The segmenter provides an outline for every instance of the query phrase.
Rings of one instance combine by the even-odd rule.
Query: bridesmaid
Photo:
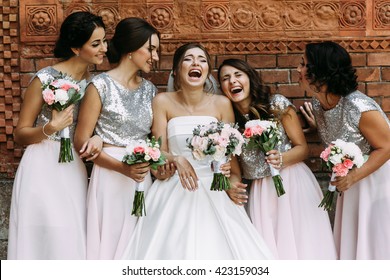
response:
[[[87,89],[86,95],[81,105],[78,124],[75,135],[75,144],[78,148],[90,137],[94,134],[98,135],[103,141],[103,150],[95,160],[91,176],[87,201],[87,259],[112,259],[119,258],[132,233],[138,218],[131,215],[131,208],[133,203],[135,183],[144,181],[146,189],[152,182],[147,162],[129,166],[121,161],[125,153],[125,147],[131,140],[146,139],[151,132],[152,118],[152,108],[151,103],[158,89],[149,81],[139,76],[138,71],[149,73],[153,67],[153,63],[159,60],[158,53],[160,37],[158,31],[142,18],[126,18],[119,22],[109,46],[107,55],[110,63],[117,63],[116,67],[93,78],[92,82]]]
[[[323,197],[320,187],[315,177],[308,167],[302,162],[308,156],[308,147],[294,107],[284,96],[277,94],[269,96],[269,89],[263,85],[257,72],[244,61],[237,59],[227,59],[219,66],[218,75],[222,91],[232,102],[237,122],[243,130],[247,120],[276,118],[279,130],[282,136],[281,144],[274,150],[265,155],[262,151],[245,149],[240,157],[240,162],[244,178],[252,181],[250,188],[248,211],[255,226],[277,258],[282,259],[336,259],[336,253],[330,221],[327,213],[318,207]],[[280,171],[286,193],[278,198],[273,182],[268,163]],[[229,194],[235,202],[246,202],[244,190],[238,188],[235,194],[232,190]]]
[[[74,157],[74,161],[67,163],[58,163],[60,145],[58,132],[69,125],[72,136],[77,118],[77,106],[72,105],[63,111],[50,110],[45,104],[42,95],[42,83],[48,77],[56,77],[61,72],[71,76],[77,83],[91,77],[87,67],[92,64],[101,64],[105,53],[107,49],[104,25],[101,17],[96,16],[88,12],[77,12],[68,16],[62,24],[59,37],[54,50],[54,56],[63,60],[53,66],[42,69],[36,73],[26,91],[18,123],[14,133],[15,141],[21,145],[28,145],[25,151],[15,177],[11,205],[8,252],[8,259],[86,259],[86,213],[87,175],[84,163],[79,157]],[[81,158],[94,159],[97,155],[101,148],[101,140],[97,138],[90,139],[86,138],[81,149]],[[89,156],[93,152],[96,156]],[[74,155],[78,154],[73,150]]]
[[[335,217],[334,233],[337,249],[340,259],[390,259],[390,192],[390,122],[378,104],[373,100],[358,90],[356,71],[352,66],[350,57],[346,50],[334,42],[321,42],[307,45],[302,61],[298,68],[301,86],[307,91],[313,95],[312,106],[306,104],[305,108],[300,108],[310,123],[317,123],[318,131],[322,142],[326,145],[337,139],[355,143],[359,146],[363,153],[369,155],[369,158],[361,168],[354,169],[344,177],[337,177],[332,183],[342,195],[338,196]]]

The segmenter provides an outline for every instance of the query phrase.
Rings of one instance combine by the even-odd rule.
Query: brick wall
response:
[[[100,0],[71,1],[47,0],[43,1],[25,0],[0,0],[0,186],[0,259],[5,259],[7,246],[9,206],[14,175],[24,149],[13,142],[13,130],[17,122],[23,94],[33,74],[41,68],[57,63],[52,54],[53,45],[58,33],[58,29],[64,17],[75,10],[87,10],[102,15],[107,27],[108,36],[112,35],[116,23],[122,18],[129,16],[139,16],[147,19],[160,30],[162,35],[161,54],[158,70],[145,76],[157,85],[160,91],[164,91],[171,66],[173,53],[177,46],[184,42],[193,41],[202,42],[208,49],[212,57],[214,71],[225,58],[235,57],[246,60],[261,73],[263,79],[273,90],[286,96],[298,107],[311,97],[299,88],[296,68],[300,61],[306,42],[331,39],[341,44],[350,52],[359,77],[359,89],[375,99],[390,118],[390,0],[367,0],[345,1],[333,0],[301,1],[257,0],[250,1],[228,0],[207,0],[203,1],[171,0],[104,1]],[[310,157],[306,162],[316,175],[320,183],[325,186],[329,175],[321,169],[321,163],[318,156],[322,148],[316,135],[307,135],[310,149]],[[48,20],[47,32],[31,24],[33,18],[44,15]],[[109,69],[110,65],[106,62],[91,71],[98,73]]]

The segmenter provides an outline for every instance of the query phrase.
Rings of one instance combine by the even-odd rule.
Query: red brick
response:
[[[288,77],[289,79],[288,70],[262,70],[261,72],[260,70],[260,75],[264,83],[287,83],[289,82]]]
[[[27,59],[21,58],[20,61],[20,71],[23,72],[34,72],[36,71],[33,59]]]
[[[11,135],[12,135],[13,131],[13,126],[6,126],[6,134]]]
[[[367,94],[372,97],[373,96],[382,96],[389,93],[390,91],[390,83],[370,83],[368,84],[367,85]]]
[[[14,148],[14,142],[12,141],[7,141],[7,149],[11,150],[12,149]]]
[[[369,53],[368,56],[367,65],[370,66],[385,66],[383,65],[389,66],[390,64],[390,53],[386,52],[382,52],[384,53]]]
[[[1,118],[0,119],[0,127],[5,127],[5,119]]]
[[[324,149],[324,146],[322,144],[318,143],[310,143],[308,144],[309,148],[309,156],[312,157],[319,157],[319,156]]]
[[[11,58],[12,56],[12,55],[11,51],[4,51],[4,58]]]
[[[382,81],[390,81],[390,67],[383,67],[381,70]]]
[[[300,75],[296,69],[292,69],[290,70],[291,82],[294,83],[298,83],[299,81],[299,79]]]
[[[295,54],[293,55],[278,55],[277,58],[277,66],[280,68],[295,68],[298,66],[302,59],[302,54],[295,55]]]
[[[354,53],[350,54],[352,62],[352,64],[354,67],[365,66],[367,65],[366,60],[366,54],[357,54],[359,53],[353,54]]]
[[[14,58],[12,59],[11,60],[11,66],[18,66],[19,64],[19,63],[18,59]]]
[[[22,87],[27,87],[29,84],[31,80],[34,75],[32,74],[21,74],[20,77],[20,83]]]
[[[35,61],[36,65],[36,69],[39,70],[44,68],[48,66],[51,66],[57,63],[58,59],[54,58],[47,58],[43,59],[38,59]]]
[[[304,96],[305,91],[298,85],[278,85],[278,92],[288,98],[293,97],[304,97],[305,95]]]
[[[276,66],[276,56],[274,55],[248,55],[247,57],[247,61],[252,67],[257,68],[275,68]]]
[[[159,70],[171,70],[172,68],[173,56],[169,55],[162,55],[160,58],[159,63],[158,61],[159,66]],[[214,68],[214,65],[213,66]]]
[[[386,112],[390,112],[390,97],[385,97],[387,98],[383,98],[382,102],[382,106],[381,106],[384,111]]]
[[[356,68],[357,72],[356,73],[358,77],[358,81],[363,82],[361,81],[368,82],[379,81],[380,79],[380,69],[378,68]]]

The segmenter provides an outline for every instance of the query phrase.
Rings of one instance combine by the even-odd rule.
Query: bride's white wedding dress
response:
[[[198,190],[192,192],[183,188],[177,174],[164,181],[156,180],[151,187],[146,198],[146,216],[139,218],[134,234],[123,255],[123,259],[192,259],[273,259],[272,254],[250,221],[243,207],[235,205],[224,191],[209,191],[213,176],[209,162],[195,161],[192,156],[190,149],[186,147],[186,139],[192,136],[192,129],[200,124],[208,124],[217,119],[207,116],[183,116],[171,119],[168,123],[168,139],[169,149],[172,154],[185,156],[191,163],[195,170],[199,179]]]

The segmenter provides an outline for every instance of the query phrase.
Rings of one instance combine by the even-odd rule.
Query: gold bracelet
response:
[[[42,127],[42,131],[44,135],[48,138],[52,136],[45,133],[45,127],[49,122],[48,120]]]

